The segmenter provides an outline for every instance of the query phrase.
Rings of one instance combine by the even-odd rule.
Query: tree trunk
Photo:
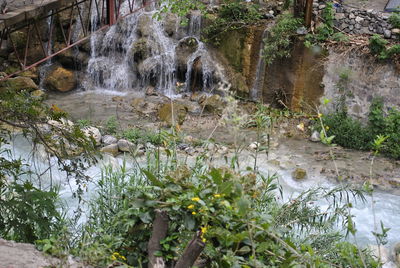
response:
[[[201,232],[197,232],[193,239],[191,240],[185,249],[182,255],[175,266],[175,268],[189,268],[193,266],[198,257],[199,257],[205,246],[205,244],[202,240],[200,236],[201,236]]]
[[[312,27],[311,26],[312,16],[313,4],[313,0],[306,0],[305,11],[305,26],[308,28]]]
[[[165,263],[162,257],[154,256],[154,253],[162,249],[161,248],[160,241],[164,239],[167,235],[169,222],[169,219],[166,211],[156,210],[156,215],[153,224],[152,235],[148,243],[148,257],[149,261],[148,268],[161,268],[165,267]]]
[[[303,16],[304,12],[305,3],[304,1],[306,0],[295,0],[294,3],[294,17],[298,18]]]

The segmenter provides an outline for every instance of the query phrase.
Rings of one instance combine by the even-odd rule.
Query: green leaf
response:
[[[191,231],[192,229],[193,231],[196,223],[195,219],[190,215],[186,214],[184,216],[184,224],[187,229]]]
[[[246,214],[250,206],[250,202],[249,200],[244,198],[240,198],[237,203],[238,208],[239,210],[239,214],[243,216],[244,215]]]
[[[152,183],[154,185],[160,187],[164,187],[164,184],[159,181],[152,173],[146,170],[142,169],[142,171],[146,176]]]
[[[222,181],[222,177],[219,170],[214,168],[210,171],[210,174],[215,184],[220,185],[221,185]]]

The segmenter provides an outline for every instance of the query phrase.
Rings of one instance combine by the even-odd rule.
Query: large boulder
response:
[[[73,72],[62,67],[56,67],[48,74],[45,80],[45,86],[52,90],[62,92],[67,92],[72,90],[76,88],[77,84],[77,80],[74,72]]]
[[[213,95],[205,99],[202,99],[200,104],[203,106],[205,111],[216,114],[222,114],[223,111],[226,105],[226,102],[221,96],[217,95]]]
[[[139,35],[140,36],[147,37],[152,35],[153,33],[153,29],[151,26],[153,23],[153,19],[151,14],[142,14],[138,19],[136,26],[137,32]]]
[[[85,52],[77,50],[69,49],[61,53],[56,56],[57,61],[64,67],[66,68],[79,70],[87,66],[87,64],[89,60],[89,54]],[[65,48],[65,44],[61,43],[56,43],[54,47],[55,51],[58,51]]]
[[[132,152],[135,146],[132,142],[129,141],[124,139],[120,139],[117,144],[118,144],[118,147],[119,151],[124,152]]]
[[[118,139],[115,137],[111,135],[106,135],[102,136],[102,143],[106,145],[108,145],[113,144],[118,142]]]
[[[157,110],[157,104],[151,102],[144,98],[136,98],[131,101],[131,105],[136,111],[145,114],[149,115],[147,114],[155,113]]]
[[[116,144],[112,144],[105,146],[100,149],[100,152],[112,155],[113,156],[114,156],[118,155],[119,151],[118,149],[118,145]]]
[[[3,91],[7,90],[18,91],[25,90],[31,92],[39,89],[38,87],[31,78],[25,77],[14,77],[16,78],[11,78],[4,81],[0,82],[0,92]]]
[[[160,110],[159,108],[158,115],[160,120],[165,122],[169,126],[176,124],[182,125],[186,117],[187,113],[187,107],[181,104],[177,103],[164,103],[166,104],[161,105]]]

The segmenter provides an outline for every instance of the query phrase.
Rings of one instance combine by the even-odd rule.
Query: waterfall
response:
[[[107,32],[99,32],[93,35],[90,40],[91,53],[87,68],[84,86],[85,90],[94,90],[117,92],[142,91],[150,85],[160,92],[168,96],[174,96],[178,94],[177,85],[185,84],[184,89],[190,91],[190,85],[197,81],[192,81],[193,65],[197,62],[201,62],[201,72],[195,72],[200,81],[202,89],[211,91],[219,80],[225,81],[223,68],[211,57],[205,44],[200,41],[201,25],[201,12],[197,11],[191,13],[188,26],[182,26],[177,17],[171,23],[171,14],[163,14],[161,20],[155,19],[156,10],[149,10],[142,9],[137,12],[125,17],[109,28]],[[184,59],[185,64],[178,65],[178,56],[182,62],[182,55],[177,54],[177,46],[190,37],[195,38],[198,48]],[[91,22],[93,32],[98,24],[97,12],[93,3]],[[129,7],[126,5],[121,7],[121,14],[129,13]],[[184,73],[178,77],[178,71]]]
[[[250,95],[251,99],[255,101],[260,99],[262,96],[262,92],[264,84],[264,80],[265,74],[266,64],[263,56],[264,40],[267,37],[269,30],[268,26],[264,31],[262,35],[262,42],[261,42],[259,54],[257,66],[256,73],[252,87],[250,90]]]
[[[200,38],[202,17],[201,16],[201,12],[196,10],[191,13],[190,21],[189,23],[188,34],[189,36],[193,36],[197,38]]]
[[[45,63],[39,67],[39,88],[43,89],[44,87],[44,81],[46,76],[52,65],[52,58],[48,59],[50,60],[45,61]],[[44,48],[45,46],[46,52],[49,56],[52,52],[53,43],[54,43],[53,39],[51,39],[47,42],[40,41],[43,45]],[[51,12],[50,10],[47,15],[49,16],[46,20],[47,31],[50,33],[51,29],[51,24],[52,16],[50,16]]]

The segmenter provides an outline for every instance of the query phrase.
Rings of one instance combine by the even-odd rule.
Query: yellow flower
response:
[[[121,254],[120,258],[125,261],[126,261],[126,257],[122,255]]]
[[[111,260],[116,261],[117,259],[115,255],[112,255],[111,258]]]
[[[214,194],[215,199],[216,198],[220,198],[222,196],[219,194]]]
[[[196,197],[192,197],[194,198],[191,198],[191,200],[196,202],[200,201],[200,198]]]
[[[202,238],[202,242],[205,243],[206,241],[206,239],[204,238]]]
[[[325,129],[328,130],[329,130],[329,126],[326,126]]]
[[[193,209],[194,207],[194,205],[192,204],[186,207],[189,209]]]
[[[196,215],[196,211],[195,213],[193,210],[192,215]]]
[[[201,230],[202,234],[205,234],[207,231],[208,227],[206,226],[202,227],[201,226]]]
[[[318,113],[318,118],[320,118],[324,115],[322,113]]]

